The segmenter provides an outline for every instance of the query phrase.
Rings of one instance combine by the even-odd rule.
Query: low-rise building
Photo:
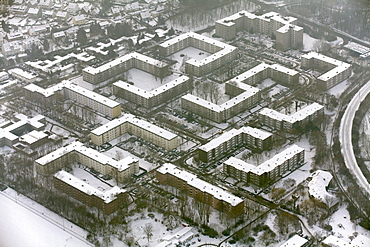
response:
[[[162,166],[156,170],[156,177],[159,182],[164,185],[172,186],[184,192],[189,196],[201,202],[211,206],[215,209],[219,211],[224,212],[228,214],[233,217],[236,217],[244,213],[244,201],[240,198],[228,192],[221,188],[211,184],[199,178],[195,175],[175,166],[172,164],[167,163]]]
[[[281,245],[279,246],[282,247],[305,247],[310,245],[310,243],[307,239],[300,236],[296,234],[297,235],[294,235]]]
[[[153,143],[154,144],[168,150],[173,150],[179,146],[179,139],[177,135],[162,128],[148,122],[144,120],[138,118],[133,115],[129,114],[124,114],[122,117],[115,119],[104,125],[103,125],[92,131],[90,135],[92,143],[97,145],[101,145],[118,137],[126,133],[128,133],[136,136]]]
[[[85,204],[90,207],[96,207],[102,211],[103,213],[108,215],[118,210],[122,204],[126,203],[128,198],[127,191],[116,186],[115,186],[108,190],[102,191],[83,181],[69,173],[65,171],[59,171],[54,175],[53,180],[55,188],[68,195]]]
[[[32,83],[36,81],[37,79],[37,75],[34,74],[24,70],[20,68],[16,68],[9,70],[9,72],[13,77],[17,78],[22,81],[28,83]]]
[[[58,149],[40,158],[35,161],[37,174],[46,175],[50,175],[67,166],[75,162],[78,162],[104,175],[108,175],[114,177],[119,182],[125,182],[133,175],[139,172],[139,161],[135,158],[129,156],[119,160],[115,160],[91,148],[85,147],[81,142],[75,141],[66,146]]]
[[[124,99],[134,103],[145,108],[151,108],[166,102],[171,99],[191,88],[192,82],[189,77],[185,76],[180,76],[180,77],[169,82],[151,91],[146,91],[128,83],[122,81],[118,81],[113,84],[113,94]]]
[[[81,15],[76,15],[78,16],[74,16],[72,19],[73,24],[76,25],[81,25],[86,24],[87,20],[85,16]]]
[[[245,146],[251,149],[260,151],[265,150],[270,148],[272,144],[272,134],[268,132],[258,129],[254,128],[247,126],[249,127],[243,127],[239,129],[233,129],[224,133],[220,136],[203,145],[198,148],[198,153],[199,159],[203,162],[210,162],[219,159],[233,151],[243,146]]]
[[[10,42],[4,42],[2,46],[2,51],[3,55],[7,57],[9,56],[13,56],[21,53],[25,51],[24,50],[20,41],[14,41]]]
[[[126,71],[133,68],[136,68],[162,78],[169,73],[168,68],[168,64],[139,53],[135,52],[125,55],[96,68],[92,67],[88,67],[82,70],[83,78],[86,81],[95,84],[105,81]]]
[[[267,108],[262,109],[259,113],[258,116],[260,123],[273,129],[289,131],[293,128],[300,126],[301,127],[308,122],[313,121],[320,116],[324,115],[324,107],[317,103],[313,103],[309,105],[291,115],[286,115],[277,111]]]
[[[235,60],[238,54],[238,49],[235,47],[213,39],[193,32],[187,32],[189,33],[182,34],[159,45],[159,51],[160,55],[164,56],[168,56],[179,51],[188,47],[192,47],[203,50],[213,54],[201,60],[191,59],[186,61],[185,69],[186,73],[191,74],[197,76],[201,76],[210,72],[226,64]]]
[[[322,89],[326,90],[338,84],[351,76],[351,65],[347,63],[341,61],[321,54],[314,52],[310,52],[310,53],[303,55],[301,62],[301,67],[307,69],[311,68],[312,69],[316,69],[325,72],[317,78],[317,82]]]
[[[275,181],[280,177],[287,171],[292,170],[296,168],[304,163],[305,154],[305,150],[297,145],[294,145],[277,154],[270,159],[266,161],[259,165],[251,164],[237,158],[232,157],[225,161],[223,165],[223,169],[224,173],[236,179],[245,183],[250,183],[259,186],[264,186]]]
[[[94,92],[79,86],[67,80],[65,80],[60,83],[46,89],[40,87],[34,84],[30,84],[24,87],[25,93],[25,98],[30,101],[36,102],[46,106],[47,105],[54,104],[58,102],[58,97],[60,97],[60,93],[65,97],[75,101],[90,108],[99,112],[111,118],[115,118],[121,114],[121,105],[117,102],[110,99]]]

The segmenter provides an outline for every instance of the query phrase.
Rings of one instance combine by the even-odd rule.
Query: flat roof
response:
[[[173,133],[155,125],[145,120],[140,119],[135,116],[131,114],[123,114],[123,116],[119,118],[113,120],[93,130],[91,133],[92,134],[99,136],[123,124],[128,123],[134,125],[152,133],[165,139],[170,140],[174,139],[174,138],[178,137],[177,135]]]
[[[75,188],[88,195],[94,195],[102,199],[105,203],[109,203],[115,199],[116,199],[118,194],[124,193],[127,191],[123,189],[122,189],[117,186],[115,186],[108,190],[104,192],[98,189],[83,181],[71,174],[63,170],[58,172],[53,176],[60,180]]]
[[[48,88],[44,89],[34,84],[30,84],[24,87],[26,89],[32,92],[37,92],[41,94],[45,97],[50,97],[48,96],[54,95],[55,92],[61,90],[65,88],[75,92],[95,101],[112,108],[116,107],[120,105],[120,103],[119,103],[99,94],[79,86],[70,81],[66,80],[65,80],[60,83]]]
[[[300,247],[304,245],[308,242],[308,240],[304,238],[299,236],[300,235],[295,235],[292,237],[284,243],[279,247]]]
[[[226,132],[202,146],[199,147],[199,149],[208,152],[213,149],[217,147],[221,144],[228,141],[230,139],[243,133],[248,134],[258,139],[259,139],[263,140],[273,135],[271,133],[258,129],[254,128],[247,126],[249,127],[243,127],[239,129],[232,129]]]
[[[46,165],[51,162],[67,154],[72,152],[76,152],[92,159],[98,162],[103,165],[107,165],[111,166],[115,168],[119,171],[123,171],[130,167],[129,165],[138,161],[137,159],[130,156],[125,157],[125,158],[118,161],[111,158],[91,148],[85,147],[82,142],[75,141],[64,147],[58,149],[36,160],[39,165]]]
[[[268,160],[257,166],[254,165],[234,157],[231,157],[223,163],[225,164],[233,167],[244,172],[251,172],[258,175],[261,175],[267,172],[271,171],[282,164],[287,160],[288,160],[293,157],[297,154],[301,152],[304,152],[304,149],[296,145],[292,145],[281,152],[275,155],[271,158]]]
[[[180,77],[169,82],[157,88],[150,91],[144,90],[139,88],[135,86],[120,80],[114,83],[113,84],[113,85],[121,88],[131,92],[132,93],[139,95],[142,97],[149,99],[149,98],[154,97],[179,85],[189,80],[189,76],[180,76]]]
[[[37,76],[32,73],[31,73],[19,68],[16,68],[9,70],[10,75],[11,74],[15,74],[25,78],[29,80],[36,78]]]
[[[92,67],[88,67],[83,69],[83,71],[93,75],[98,74],[111,68],[121,64],[128,61],[132,59],[136,59],[155,66],[159,67],[163,67],[167,66],[167,63],[158,60],[136,52],[132,52],[134,53],[131,53],[115,59],[111,61],[96,68]]]
[[[166,163],[156,170],[163,174],[168,173],[186,182],[190,185],[202,191],[212,195],[214,197],[219,200],[225,201],[226,202],[233,206],[236,206],[244,201],[242,199],[230,193],[219,187],[213,185],[200,179],[195,175],[188,172],[177,167],[170,163]]]
[[[263,108],[259,113],[259,114],[267,116],[274,119],[278,121],[285,121],[290,123],[294,123],[298,121],[300,121],[320,110],[325,106],[323,106],[315,102],[307,106],[291,115],[286,115],[275,110],[267,108]]]

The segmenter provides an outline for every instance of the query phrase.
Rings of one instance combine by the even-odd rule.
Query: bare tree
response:
[[[146,236],[148,240],[148,244],[150,240],[150,239],[153,235],[153,225],[151,223],[147,223],[143,228],[144,233]]]

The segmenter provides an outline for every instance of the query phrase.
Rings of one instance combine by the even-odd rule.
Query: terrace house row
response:
[[[294,85],[298,83],[299,76],[298,72],[284,67],[278,64],[270,65],[263,63],[233,78],[225,84],[225,93],[232,97],[230,100],[220,105],[215,104],[190,94],[185,95],[181,99],[182,108],[186,110],[194,113],[202,117],[209,119],[218,123],[222,122],[260,103],[261,99],[260,90],[247,84],[254,84],[268,78],[291,85]]]
[[[127,191],[116,186],[113,187],[106,191],[102,191],[83,181],[78,178],[67,172],[62,170],[56,173],[53,178],[54,187],[64,193],[72,197],[90,207],[95,207],[102,211],[103,213],[108,215],[118,210],[122,204],[127,203],[128,197]]]
[[[115,59],[105,64],[95,68],[91,67],[84,68],[82,71],[83,79],[88,82],[93,84],[97,84],[101,82],[105,81],[126,71],[130,69],[135,68],[139,69],[154,75],[158,77],[162,78],[169,74],[168,64],[164,62],[160,61],[139,53],[134,52]]]
[[[213,54],[201,60],[191,59],[186,61],[185,68],[185,72],[197,76],[202,76],[218,68],[219,68],[236,59],[238,52],[236,47],[232,46],[216,40],[191,32],[187,32],[189,33],[182,34],[159,45],[159,51],[160,55],[165,56],[169,56],[188,47],[193,47]]]
[[[325,73],[321,74],[317,79],[317,83],[318,83],[320,87],[326,90],[334,86],[343,81],[351,76],[351,65],[347,63],[326,56],[315,52],[311,52],[302,56],[301,65],[302,68],[310,69],[310,68],[325,72]]]
[[[162,128],[152,124],[144,120],[138,118],[133,115],[129,114],[125,114],[121,117],[113,120],[104,125],[101,126],[92,131],[90,135],[92,142],[97,145],[101,145],[106,142],[110,141],[126,133],[128,133],[136,136],[153,143],[154,144],[168,150],[172,150],[178,147],[179,143],[179,139],[177,135]]]
[[[162,166],[156,170],[156,177],[159,182],[164,185],[172,186],[184,192],[189,196],[201,202],[211,206],[215,209],[219,211],[224,212],[235,218],[236,217],[244,213],[244,201],[240,198],[230,193],[219,187],[213,185],[209,183],[202,180],[195,175],[188,172],[177,167],[172,164],[167,163]]]
[[[111,118],[118,117],[121,113],[121,105],[117,102],[110,99],[94,92],[79,86],[67,80],[65,80],[60,83],[46,89],[40,87],[34,84],[30,84],[24,87],[25,91],[25,98],[30,101],[39,103],[47,107],[51,105],[56,104],[62,96],[77,102],[103,114]]]
[[[139,173],[139,160],[129,156],[117,161],[91,148],[86,147],[80,142],[76,141],[64,147],[58,149],[40,158],[35,161],[37,174],[45,175],[49,175],[56,172],[66,166],[75,162],[78,162],[90,168],[92,168],[101,174],[105,175],[109,175],[115,178],[119,182],[123,182],[129,179],[134,174]]]
[[[224,173],[245,183],[250,183],[259,186],[264,186],[275,181],[280,177],[286,172],[295,168],[304,163],[305,154],[305,150],[297,145],[294,145],[277,154],[270,159],[266,161],[259,165],[251,164],[234,157],[232,157],[225,161],[223,165],[223,169]]]
[[[291,115],[286,115],[277,111],[267,108],[265,108],[260,111],[258,116],[260,123],[273,129],[288,131],[290,131],[292,128],[300,126],[301,128],[306,122],[313,121],[320,116],[324,115],[324,107],[317,103],[313,103],[309,105]]]
[[[238,31],[242,31],[245,30],[249,32],[261,33],[271,37],[276,37],[276,49],[285,51],[291,49],[298,49],[302,47],[303,43],[303,28],[297,25],[297,18],[293,17],[284,17],[275,12],[270,12],[259,16],[246,11],[242,11],[235,14],[217,21],[215,26],[216,30],[216,35],[225,39],[228,40],[235,38]]]
[[[220,136],[201,146],[197,149],[199,158],[203,162],[209,163],[207,162],[215,161],[218,159],[243,146],[245,146],[253,150],[262,151],[270,148],[272,144],[272,134],[268,132],[258,129],[254,128],[247,126],[249,127],[243,127],[239,129],[233,129],[224,133]]]
[[[113,93],[117,96],[134,103],[138,105],[148,109],[166,102],[169,100],[186,91],[192,87],[192,82],[189,77],[185,76],[180,76],[180,77],[165,84],[151,91],[147,91],[130,84],[123,81],[118,81],[113,84]]]

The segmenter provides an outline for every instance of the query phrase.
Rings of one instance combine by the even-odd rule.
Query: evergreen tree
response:
[[[76,39],[79,44],[81,45],[85,45],[87,43],[88,39],[86,33],[86,31],[82,28],[80,28],[77,33],[77,39]]]

